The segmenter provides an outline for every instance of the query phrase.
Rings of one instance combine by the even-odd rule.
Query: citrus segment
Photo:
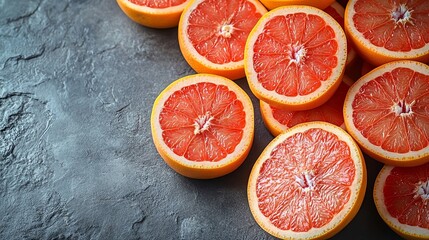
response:
[[[398,234],[407,239],[429,239],[429,208],[427,207],[429,203],[429,163],[415,167],[402,167],[384,166],[377,176],[373,191],[374,201],[378,212],[387,225],[393,229]]]
[[[249,33],[259,18],[267,11],[262,4],[255,0],[193,0],[185,9],[180,20],[178,38],[181,51],[185,59],[196,72],[203,73],[211,73],[224,76],[234,80],[244,77],[243,61],[244,47]]]
[[[429,67],[422,63],[406,60],[388,63],[373,70],[359,79],[350,89],[346,97],[344,108],[344,116],[346,128],[367,153],[376,159],[387,164],[398,166],[413,166],[422,164],[429,161]]]
[[[138,23],[145,26],[155,28],[169,28],[177,26],[182,12],[189,0],[174,0],[170,1],[152,0],[117,0],[118,4],[122,10],[129,18]]]
[[[253,107],[249,97],[241,88],[230,80],[219,76],[206,74],[197,74],[181,78],[172,83],[159,95],[154,104],[151,117],[152,135],[156,148],[167,164],[179,173],[185,176],[195,178],[212,178],[224,175],[234,170],[243,162],[251,147],[253,139],[254,125]]]
[[[271,133],[272,135],[276,136],[287,129],[301,123],[313,121],[325,121],[344,128],[343,110],[344,100],[349,88],[354,82],[346,76],[344,76],[343,80],[333,96],[324,104],[316,108],[302,111],[290,111],[288,110],[275,108],[260,100],[260,111],[265,125]]]
[[[248,200],[251,211],[257,223],[266,231],[276,237],[284,239],[310,239],[321,238],[325,239],[331,237],[348,224],[358,211],[363,200],[366,186],[366,169],[363,157],[356,143],[344,130],[334,125],[323,122],[312,122],[296,125],[279,135],[266,147],[257,160],[250,174],[248,185]]]
[[[320,9],[324,9],[334,2],[336,0],[317,0],[319,1],[311,0],[260,0],[260,2],[264,4],[270,10],[281,6],[294,5],[306,5],[316,7]]]
[[[346,38],[340,25],[328,14],[316,8],[307,6],[287,6],[277,8],[264,15],[258,22],[250,34],[246,44],[245,55],[245,71],[250,88],[257,98],[278,108],[294,110],[307,110],[321,105],[331,97],[340,84],[346,60]]]
[[[334,1],[331,5],[325,8],[324,7],[324,11],[334,18],[341,26],[344,30],[344,11],[345,11],[344,7],[340,4],[338,2]],[[348,38],[347,41],[347,57],[346,66],[348,66],[353,63],[356,58],[357,53],[349,42]]]
[[[424,61],[429,61],[429,23],[429,1],[402,1],[396,0],[392,1],[388,0],[350,0],[347,5],[345,15],[345,27],[346,31],[364,58],[372,64],[377,66],[390,61],[406,59]]]
[[[169,1],[153,0],[127,0],[130,2],[140,6],[146,6],[152,8],[167,8],[180,5],[185,2],[187,1],[185,0],[173,0]]]

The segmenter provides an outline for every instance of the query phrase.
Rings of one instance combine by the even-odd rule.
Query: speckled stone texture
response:
[[[272,137],[262,124],[256,99],[250,92],[245,79],[236,81],[250,94],[255,106],[256,136],[250,155],[239,169],[229,175],[213,180],[193,180],[178,175],[163,162],[152,142],[150,130],[150,111],[156,97],[171,81],[194,72],[182,58],[177,41],[177,29],[157,30],[139,26],[128,19],[113,0],[0,0],[0,239],[259,239],[273,239],[254,222],[248,206],[246,192],[247,178],[257,157]],[[356,218],[333,239],[394,239],[398,237],[380,220],[372,200],[372,188],[374,179],[381,165],[368,158],[368,189],[364,204]]]

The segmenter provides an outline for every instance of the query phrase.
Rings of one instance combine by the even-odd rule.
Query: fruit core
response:
[[[393,110],[397,116],[404,116],[408,115],[412,113],[412,108],[411,108],[414,104],[415,103],[414,100],[411,104],[407,104],[403,99],[393,106]]]
[[[418,184],[417,185],[416,193],[416,197],[420,197],[425,201],[429,202],[429,180],[425,181],[427,182],[421,182]]]
[[[301,175],[295,176],[295,180],[298,184],[304,191],[308,191],[313,190],[315,186],[314,175],[312,171],[304,171]]]
[[[297,44],[293,45],[292,45],[290,49],[290,62],[299,63],[304,60],[306,55],[307,51],[304,47],[304,46]]]
[[[408,7],[404,4],[400,4],[397,8],[393,10],[391,14],[392,18],[396,23],[400,23],[405,24],[405,23],[410,21],[411,19],[411,14],[413,10],[408,9]]]
[[[204,115],[201,115],[196,118],[193,125],[194,125],[194,134],[196,135],[208,130],[211,124],[211,122],[214,118],[211,114],[210,112],[206,112]]]
[[[232,24],[222,24],[220,28],[220,35],[226,38],[230,38],[234,30],[234,28]]]

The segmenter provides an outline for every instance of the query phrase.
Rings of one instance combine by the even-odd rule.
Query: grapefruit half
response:
[[[345,12],[345,29],[349,37],[355,44],[356,48],[365,60],[376,66],[395,60],[402,60],[406,59],[427,62],[429,58],[429,1],[372,0],[350,0],[347,4]]]
[[[306,110],[320,106],[331,97],[340,84],[344,70],[347,54],[347,44],[344,32],[340,25],[329,15],[322,10],[308,6],[291,5],[277,8],[264,15],[255,26],[249,35],[246,45],[244,59],[244,66],[250,89],[257,98],[277,108],[292,110]]]
[[[342,229],[354,218],[360,207],[364,197],[366,186],[366,169],[363,156],[358,146],[350,135],[342,129],[332,124],[324,122],[310,122],[297,125],[285,131],[268,144],[255,163],[250,175],[248,185],[248,201],[253,217],[262,228],[273,236],[283,239],[325,239],[333,236]]]
[[[376,68],[357,80],[347,93],[344,105],[344,118],[346,129],[356,140],[367,154],[386,164],[397,166],[417,166],[429,161],[429,66],[422,63],[408,60],[387,63]]]
[[[385,165],[378,174],[374,187],[373,195],[375,204],[378,212],[387,225],[398,234],[406,239],[429,239],[429,164],[425,164],[417,167],[396,167]]]
[[[161,156],[169,166],[177,172],[187,177],[203,179],[219,177],[231,172],[240,166],[247,156],[252,145],[254,132],[254,112],[252,103],[247,93],[231,80],[220,76],[208,74],[194,74],[179,79],[175,81],[162,91],[155,101],[152,109],[151,120],[152,135],[155,146]]]

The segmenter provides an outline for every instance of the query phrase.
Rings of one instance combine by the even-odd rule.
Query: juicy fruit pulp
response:
[[[392,1],[368,0],[359,0],[354,6],[356,12],[353,18],[354,23],[357,30],[362,33],[364,37],[377,47],[382,47],[388,50],[393,51],[407,52],[413,49],[418,49],[423,47],[429,43],[429,24],[429,1],[409,1],[407,4],[397,0]]]
[[[300,111],[290,111],[274,108],[276,107],[271,107],[273,116],[278,122],[288,127],[294,126],[300,123],[312,121],[324,121],[340,126],[344,123],[342,112],[343,112],[343,104],[347,91],[349,87],[346,83],[342,82],[337,90],[333,96],[324,104],[316,108],[310,110]]]
[[[250,208],[255,219],[261,227],[271,234],[279,238],[302,239],[329,238],[342,229],[356,214],[362,202],[366,186],[366,170],[363,157],[357,145],[349,135],[342,129],[332,124],[324,122],[310,122],[294,126],[276,137],[264,150],[256,162],[249,177],[248,190],[248,197]]]
[[[224,0],[206,0],[197,5],[188,18],[188,26],[186,31],[191,42],[197,52],[212,62],[218,64],[225,64],[225,63],[242,61],[245,43],[249,33],[257,21],[262,15],[250,1]]]
[[[291,136],[277,146],[270,154],[270,158],[265,161],[261,169],[257,182],[257,194],[259,202],[259,207],[264,215],[277,227],[284,230],[290,230],[298,232],[304,232],[314,228],[319,228],[330,222],[335,215],[344,208],[345,203],[349,201],[351,193],[350,186],[355,178],[355,169],[353,161],[350,156],[350,150],[346,143],[339,140],[334,134],[316,129],[311,129],[304,132]],[[276,199],[275,195],[282,196]]]
[[[170,1],[160,0],[116,0],[118,4],[121,9],[129,18],[135,22],[147,27],[163,29],[165,28],[169,28],[178,26],[179,20],[182,12],[186,5],[189,0],[174,0]]]
[[[326,102],[334,93],[340,84],[344,71],[347,54],[347,44],[343,29],[331,16],[319,9],[310,6],[295,5],[276,8],[263,16],[254,27],[246,43],[244,64],[249,87],[257,98],[275,107],[294,111],[311,109],[319,106]]]
[[[347,4],[345,12],[345,29],[348,35],[363,58],[374,66],[378,66],[392,61],[401,60],[412,60],[426,62],[429,60],[429,38],[428,34],[429,28],[429,1],[373,0],[350,0]]]
[[[156,149],[167,164],[178,173],[191,178],[206,179],[218,177],[228,174],[240,166],[247,156],[253,143],[254,131],[254,111],[252,103],[247,93],[231,80],[220,76],[209,74],[194,74],[176,80],[163,90],[154,103],[151,116],[151,125],[152,135]]]
[[[354,99],[352,104],[353,112],[353,123],[365,138],[373,144],[387,151],[401,153],[420,150],[427,147],[429,143],[429,76],[404,67],[399,67],[387,72],[364,84],[359,90]]]
[[[383,190],[384,198],[384,203],[391,216],[397,219],[400,223],[424,228],[429,230],[429,210],[428,206],[429,202],[429,164],[424,164],[424,165],[412,168],[403,168],[397,167],[392,169],[389,176],[386,179]]]
[[[262,33],[258,37],[253,47],[254,54],[253,58],[254,64],[254,68],[257,73],[259,81],[265,89],[287,96],[307,95],[313,92],[320,87],[322,81],[326,80],[332,75],[332,71],[338,64],[338,60],[336,54],[338,47],[335,34],[331,27],[320,17],[315,15],[302,13],[297,13],[284,16],[277,16],[267,22]]]
[[[236,94],[224,86],[211,83],[198,83],[193,85],[187,86],[172,94],[164,105],[160,115],[160,123],[163,139],[167,146],[172,149],[174,153],[187,159],[193,161],[218,161],[223,159],[229,154],[233,152],[238,144],[242,139],[245,122],[245,114],[242,103],[238,100]]]
[[[342,5],[335,1],[335,2],[323,10],[335,19],[341,26],[344,30],[344,14],[345,10],[343,6]],[[353,64],[355,57],[356,59],[356,52],[350,43],[349,39],[347,39],[347,58],[346,65],[349,66],[352,62]]]
[[[185,0],[172,0],[168,1],[150,0],[127,0],[137,5],[150,7],[151,8],[165,8],[175,6],[177,6],[187,1]]]
[[[387,225],[393,230],[405,239],[429,239],[429,163],[414,167],[394,167],[386,164],[380,171],[376,179],[373,192],[374,202],[378,212]]]
[[[319,8],[319,9],[323,9],[327,7],[334,2],[336,1],[334,0],[316,0],[318,1],[312,0],[260,0],[267,8],[271,10],[272,9],[283,6],[292,5],[307,5]]]

